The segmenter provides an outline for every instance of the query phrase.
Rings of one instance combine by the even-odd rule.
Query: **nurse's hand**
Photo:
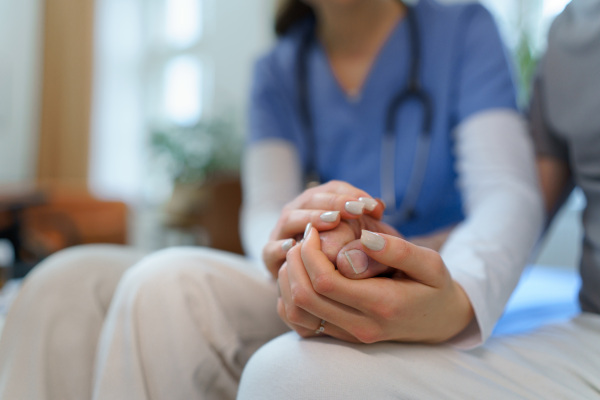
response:
[[[376,260],[367,256],[363,251],[351,247],[343,248],[350,242],[360,238],[362,230],[383,233],[400,238],[405,239],[396,229],[384,222],[367,216],[355,220],[343,221],[335,229],[320,233],[321,249],[330,261],[334,263],[341,274],[349,279],[363,279],[395,272],[393,268],[382,264]],[[438,251],[447,239],[454,227],[447,227],[426,235],[406,239],[412,244]],[[345,225],[350,226],[347,230]]]
[[[339,272],[344,276],[350,279],[364,279],[390,272],[390,268],[369,258],[364,255],[352,250],[340,252],[347,244],[359,238],[363,229],[386,233],[393,236],[402,237],[402,235],[389,225],[379,220],[374,219],[369,216],[364,216],[360,218],[352,220],[342,220],[336,228],[325,232],[320,233],[321,250],[329,260],[335,264]]]
[[[397,237],[364,231],[360,240],[349,243],[342,251],[362,251],[366,256],[391,269],[389,276],[358,280],[353,280],[343,277],[321,250],[319,232],[311,227],[304,241],[289,251],[286,263],[279,271],[279,283],[281,294],[278,304],[278,313],[285,322],[302,336],[306,337],[324,334],[346,341],[368,343],[391,340],[396,341],[439,343],[449,339],[464,329],[474,316],[472,307],[464,291],[451,277],[439,254],[433,250],[417,246]],[[321,320],[325,321],[323,332],[318,333]]]
[[[285,206],[267,244],[263,250],[263,260],[273,276],[277,278],[277,272],[285,260],[286,253],[302,236],[306,226],[309,222],[320,231],[327,231],[336,228],[342,219],[347,220],[357,220],[366,214],[378,220],[383,215],[384,207],[382,202],[374,199],[365,192],[347,183],[339,181],[332,181],[306,190],[294,200]]]

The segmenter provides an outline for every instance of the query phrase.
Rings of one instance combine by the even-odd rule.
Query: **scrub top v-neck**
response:
[[[333,179],[346,181],[377,197],[381,197],[381,154],[386,114],[391,98],[406,86],[410,60],[410,39],[407,22],[401,19],[380,49],[356,98],[347,97],[334,75],[322,46],[316,40],[307,52],[307,69],[308,99],[316,146],[309,150],[299,111],[296,69],[299,65],[298,48],[312,21],[302,21],[279,41],[272,51],[257,62],[250,102],[248,145],[270,137],[288,140],[296,146],[306,167],[308,151],[314,151],[320,177],[324,182]],[[496,26],[490,14],[480,4],[442,5],[432,0],[421,0],[415,7],[421,43],[420,75],[422,84],[433,100],[433,116],[429,156],[416,207],[416,217],[395,227],[406,236],[424,234],[461,221],[464,217],[454,164],[452,131],[460,123],[475,113],[497,108],[516,109],[515,93],[511,71]],[[394,170],[397,205],[402,203],[414,163],[417,140],[421,132],[422,110],[418,102],[409,102],[397,112],[398,123],[395,134],[395,159],[389,162]]]

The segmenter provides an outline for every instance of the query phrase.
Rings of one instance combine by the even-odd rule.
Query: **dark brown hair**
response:
[[[279,36],[283,35],[296,23],[308,17],[314,17],[314,12],[310,6],[299,0],[281,0],[279,4],[276,15],[275,24],[275,33]]]

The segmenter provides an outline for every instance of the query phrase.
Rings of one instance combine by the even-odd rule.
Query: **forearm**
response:
[[[474,347],[485,341],[489,336],[520,276],[543,225],[544,208],[539,189],[532,148],[524,122],[517,112],[498,110],[476,115],[461,125],[456,132],[457,167],[464,196],[466,219],[451,234],[441,250],[441,254],[453,277],[465,291],[475,311],[475,322],[454,340],[456,345],[462,347]]]
[[[241,223],[242,241],[245,252],[250,258],[262,265],[262,251],[280,215],[282,208],[299,194],[302,188],[302,176],[297,152],[291,143],[282,140],[275,139],[271,140],[264,140],[248,147],[246,151],[242,170],[243,192],[244,199],[241,216]]]

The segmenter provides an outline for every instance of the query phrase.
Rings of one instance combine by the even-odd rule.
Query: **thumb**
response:
[[[407,241],[401,238],[381,233],[377,233],[366,230],[362,230],[360,241],[363,246],[364,252],[372,259],[382,264],[401,271],[412,279],[433,287],[439,287],[447,280],[449,273],[439,253],[427,248],[418,246]]]
[[[347,278],[352,279],[364,279],[383,274],[390,269],[390,268],[371,258],[363,251],[363,246],[359,240],[355,240],[345,245],[337,254],[336,263],[337,268],[340,273]]]

